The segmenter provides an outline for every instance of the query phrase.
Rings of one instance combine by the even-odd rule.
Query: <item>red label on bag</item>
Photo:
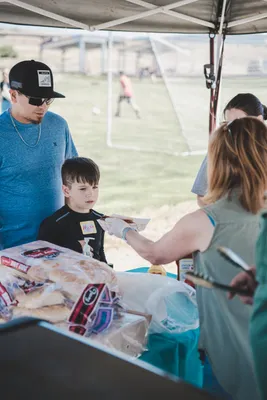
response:
[[[76,333],[82,336],[86,333],[86,329],[82,326],[76,325],[71,326],[69,327],[69,331]]]
[[[0,284],[0,297],[2,301],[3,301],[6,306],[8,306],[12,304],[16,304],[17,302],[16,300],[15,303],[5,287],[1,282]]]
[[[44,286],[44,283],[39,282],[37,283],[33,281],[22,281],[24,282],[20,285],[19,286],[21,290],[23,290],[24,293],[27,294],[30,292],[31,292]]]
[[[44,247],[42,248],[35,249],[33,250],[29,250],[22,253],[22,255],[26,257],[37,258],[45,258],[49,259],[52,258],[56,258],[60,253],[60,251],[49,247]]]
[[[85,287],[80,297],[74,306],[71,314],[68,320],[71,324],[73,324],[82,326],[86,326],[90,317],[95,311],[98,304],[102,297],[103,292],[106,286],[105,284],[90,284]]]
[[[10,267],[26,274],[30,268],[31,267],[27,265],[10,258],[5,256],[1,256],[1,264],[2,264],[6,266]]]

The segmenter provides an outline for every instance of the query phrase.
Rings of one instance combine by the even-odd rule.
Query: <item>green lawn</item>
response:
[[[80,155],[92,158],[99,164],[102,173],[101,182],[101,192],[98,207],[99,211],[108,212],[135,214],[147,207],[151,208],[166,205],[175,205],[180,202],[194,198],[190,190],[203,156],[196,156],[184,157],[167,154],[163,152],[181,153],[188,150],[182,132],[188,137],[191,148],[195,150],[206,148],[208,137],[208,112],[209,92],[205,87],[204,78],[187,78],[174,80],[171,84],[171,90],[174,95],[180,119],[178,123],[164,84],[160,81],[153,83],[149,81],[133,81],[136,101],[141,109],[142,118],[138,120],[131,109],[127,104],[122,104],[122,118],[113,118],[113,126],[112,139],[114,145],[140,148],[145,151],[137,151],[124,149],[108,148],[106,144],[106,128],[107,84],[104,79],[83,77],[78,75],[62,75],[56,77],[56,90],[61,91],[66,95],[66,99],[54,101],[51,109],[65,117],[68,122]],[[253,92],[265,103],[266,86],[265,79],[255,78],[233,78],[223,80],[221,104],[222,108],[228,100],[239,92]],[[115,112],[118,84],[115,79],[113,86],[113,103]],[[98,107],[101,111],[100,115],[93,115],[92,107]]]

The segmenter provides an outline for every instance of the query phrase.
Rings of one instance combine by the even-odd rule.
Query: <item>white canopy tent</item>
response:
[[[151,1],[135,0],[52,0],[30,0],[26,2],[18,0],[0,0],[0,22],[41,26],[72,27],[91,30],[108,29],[132,31],[189,33],[217,33],[221,30],[227,28],[227,34],[258,33],[267,31],[267,0],[181,0],[174,2],[167,0],[155,0]]]
[[[26,2],[18,0],[0,0],[0,22],[7,23],[55,27],[76,28],[93,31],[100,30],[115,30],[153,32],[172,32],[190,34],[194,33],[210,35],[210,62],[206,66],[206,75],[207,87],[211,90],[210,103],[210,132],[214,129],[216,122],[223,56],[224,41],[225,35],[261,33],[267,32],[267,0],[181,0],[174,2],[170,0],[48,0],[30,0]],[[108,110],[108,128],[107,143],[111,146],[111,123],[112,119],[111,98],[111,90],[112,74],[110,61],[108,81],[109,81]],[[216,60],[214,49],[214,38],[217,34],[218,47]],[[110,34],[109,51],[112,51],[112,34]]]

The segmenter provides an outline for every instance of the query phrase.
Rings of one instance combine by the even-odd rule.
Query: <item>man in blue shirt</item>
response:
[[[65,159],[77,156],[77,152],[66,121],[58,115],[48,111],[49,106],[55,98],[63,98],[63,95],[54,91],[52,70],[45,64],[32,60],[18,63],[11,69],[9,77],[10,81],[11,108],[0,116],[0,249],[6,248],[36,240],[39,227],[42,220],[52,214],[64,204],[61,186],[61,166]]]

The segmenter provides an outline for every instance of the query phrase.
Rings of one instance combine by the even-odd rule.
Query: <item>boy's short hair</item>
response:
[[[99,168],[96,163],[92,160],[88,158],[80,157],[71,158],[66,160],[63,164],[61,170],[62,181],[63,185],[70,187],[74,182],[83,183],[88,183],[92,185],[98,184],[100,179],[100,173]]]

